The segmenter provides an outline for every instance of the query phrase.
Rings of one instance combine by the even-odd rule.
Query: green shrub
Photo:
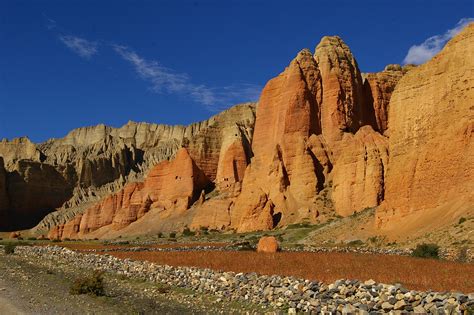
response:
[[[61,240],[59,239],[53,239],[52,242],[57,243],[57,242],[61,242]]]
[[[163,233],[159,232],[157,235],[158,238],[162,238],[163,237]]]
[[[176,238],[176,233],[175,232],[171,232],[169,235],[169,238]]]
[[[461,224],[465,222],[466,220],[467,222],[467,219],[463,217],[462,216],[459,220],[458,224]]]
[[[103,279],[103,271],[96,271],[90,276],[76,278],[70,288],[70,294],[78,295],[81,294],[88,294],[96,296],[105,296],[105,291]]]
[[[182,233],[183,236],[194,236],[195,234],[195,232],[190,230],[188,227],[185,227]]]
[[[4,250],[5,254],[10,255],[10,254],[14,254],[14,253],[16,246],[15,244],[9,243],[4,245]]]
[[[439,257],[439,246],[435,244],[430,244],[424,243],[422,244],[418,244],[414,250],[413,249],[412,255],[413,257],[428,258],[433,258],[438,259]]]
[[[37,240],[37,238],[35,237],[30,237],[26,239],[32,241]]]

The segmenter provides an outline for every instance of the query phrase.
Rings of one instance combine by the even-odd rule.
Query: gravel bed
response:
[[[254,303],[278,308],[292,313],[301,312],[334,312],[344,314],[377,314],[390,313],[394,314],[415,313],[460,314],[474,308],[474,293],[468,294],[459,293],[410,291],[399,285],[380,284],[370,279],[364,282],[356,280],[339,280],[330,284],[282,276],[267,276],[254,273],[243,273],[225,272],[189,267],[174,267],[156,264],[145,261],[135,261],[128,259],[119,259],[109,255],[98,255],[81,253],[57,246],[33,247],[21,246],[16,249],[17,255],[63,262],[81,267],[102,270],[127,276],[194,290],[201,293],[210,293],[222,300],[247,301]]]

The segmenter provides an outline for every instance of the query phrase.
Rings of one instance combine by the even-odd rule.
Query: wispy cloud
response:
[[[45,20],[46,24],[46,28],[49,30],[55,29],[57,26],[57,21],[49,17],[44,13],[42,13],[43,17]]]
[[[90,41],[83,38],[78,37],[69,35],[60,35],[59,38],[65,45],[75,53],[81,57],[86,59],[90,59],[94,55],[98,53],[98,43],[96,42]]]
[[[203,84],[196,84],[192,82],[190,76],[185,73],[179,73],[169,68],[165,67],[155,60],[148,60],[142,57],[128,47],[120,45],[112,45],[113,49],[125,60],[129,62],[134,68],[138,75],[144,80],[148,81],[151,85],[152,90],[159,93],[173,93],[180,94],[186,97],[190,97],[195,101],[204,105],[211,111],[217,111],[222,109],[233,103],[247,101],[254,101],[258,100],[261,87],[251,84],[245,84],[245,83],[222,87],[209,87]]]
[[[454,28],[447,30],[444,34],[440,34],[430,37],[420,44],[411,46],[404,60],[404,64],[421,64],[429,60],[441,50],[448,41],[462,30],[468,23],[474,22],[474,18],[463,18],[458,22]]]

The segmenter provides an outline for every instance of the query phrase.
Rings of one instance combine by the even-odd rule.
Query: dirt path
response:
[[[24,314],[25,312],[21,310],[18,306],[13,304],[12,301],[15,301],[16,299],[10,292],[6,292],[6,286],[4,282],[0,280],[0,314],[12,314],[10,315]]]
[[[91,274],[93,270],[75,269],[67,264],[62,264],[56,261],[40,261],[16,255],[6,255],[0,252],[0,315],[9,314],[143,314],[200,314],[245,313],[252,309],[250,305],[232,305],[217,301],[215,296],[206,295],[183,289],[169,287],[160,287],[157,283],[123,277],[115,274],[106,273],[104,277],[105,281],[106,296],[100,297],[85,295],[70,295],[69,289],[75,278]]]

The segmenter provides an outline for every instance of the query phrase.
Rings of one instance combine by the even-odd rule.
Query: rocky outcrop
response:
[[[320,76],[316,62],[308,50],[302,50],[283,73],[268,82],[263,91],[259,102],[252,147],[254,156],[245,173],[241,195],[237,199],[232,214],[232,224],[240,231],[271,229],[278,224],[283,217],[284,222],[296,214],[299,208],[306,207],[305,216],[315,213],[315,209],[309,208],[317,193],[318,180],[315,169],[312,155],[307,148],[306,142],[310,135],[319,129],[319,124],[316,118],[318,110],[321,91]]]
[[[25,160],[39,162],[44,158],[34,143],[32,143],[29,139],[25,137],[16,138],[11,141],[4,139],[0,142],[0,154],[3,158],[4,163],[7,169],[11,167],[17,162],[21,160]]]
[[[325,36],[317,46],[315,52],[314,57],[318,65],[321,74],[322,84],[322,101],[323,105],[320,109],[321,113],[321,131],[327,141],[332,142],[342,139],[343,133],[348,132],[355,133],[361,125],[365,125],[370,118],[371,113],[370,106],[364,106],[363,81],[356,61],[347,45],[337,36]]]
[[[327,197],[318,195],[326,187],[331,190],[336,214],[347,216],[368,207],[376,206],[383,200],[384,186],[384,173],[388,155],[386,139],[370,127],[375,120],[373,102],[365,97],[361,75],[354,57],[345,43],[338,37],[324,37],[316,48],[314,56],[307,50],[301,51],[280,76],[269,81],[263,90],[259,104],[252,146],[254,156],[245,173],[242,190],[232,210],[232,226],[239,231],[264,230],[303,220],[316,221],[322,206],[318,201]]]
[[[453,38],[439,54],[426,63],[408,72],[400,81],[392,95],[390,102],[388,126],[390,157],[386,177],[385,201],[377,211],[377,226],[386,230],[397,230],[413,221],[413,230],[429,224],[437,218],[443,218],[445,224],[459,217],[465,209],[471,208],[474,204],[474,123],[474,24],[470,23],[460,34]],[[445,213],[450,213],[449,217],[445,218]]]
[[[222,181],[241,181],[243,170],[251,155],[250,146],[255,117],[255,104],[249,103],[235,106],[207,120],[187,126],[173,126],[130,122],[120,128],[114,128],[103,125],[75,129],[62,139],[52,139],[37,145],[25,138],[15,139],[11,141],[3,140],[0,144],[0,157],[4,158],[7,172],[13,174],[7,177],[7,182],[11,179],[18,190],[8,192],[12,207],[8,210],[9,216],[24,211],[15,207],[24,201],[18,199],[22,193],[21,189],[34,190],[33,186],[40,186],[42,182],[35,182],[40,177],[34,176],[25,182],[24,173],[16,171],[17,163],[31,162],[42,163],[42,168],[49,170],[45,177],[54,170],[65,179],[64,186],[73,191],[66,199],[53,197],[47,204],[47,209],[39,208],[32,203],[28,213],[22,212],[28,217],[35,218],[22,227],[30,227],[35,224],[48,213],[58,208],[60,210],[44,219],[35,230],[41,234],[54,225],[63,224],[86,209],[83,205],[96,202],[102,198],[121,189],[128,183],[142,180],[149,169],[161,161],[173,159],[180,147],[186,147],[197,165],[211,181],[216,178],[220,155],[230,143],[235,143],[227,155],[226,160],[228,164],[235,160],[236,170],[234,177],[229,172],[229,166],[222,167]],[[44,200],[55,193],[43,195]],[[20,228],[9,223],[10,228],[16,229]],[[23,180],[26,185],[18,185]],[[237,153],[239,145],[242,151]]]
[[[117,230],[124,228],[142,217],[152,209],[158,212],[182,212],[189,208],[199,197],[202,190],[207,188],[211,182],[207,177],[197,166],[185,148],[179,150],[174,160],[161,162],[152,169],[143,183],[132,183],[117,193],[104,198],[101,202],[87,209],[83,214],[79,214],[73,219],[65,224],[59,225],[52,229],[48,236],[53,239],[60,238],[77,238],[86,237],[90,233],[102,228]]]

